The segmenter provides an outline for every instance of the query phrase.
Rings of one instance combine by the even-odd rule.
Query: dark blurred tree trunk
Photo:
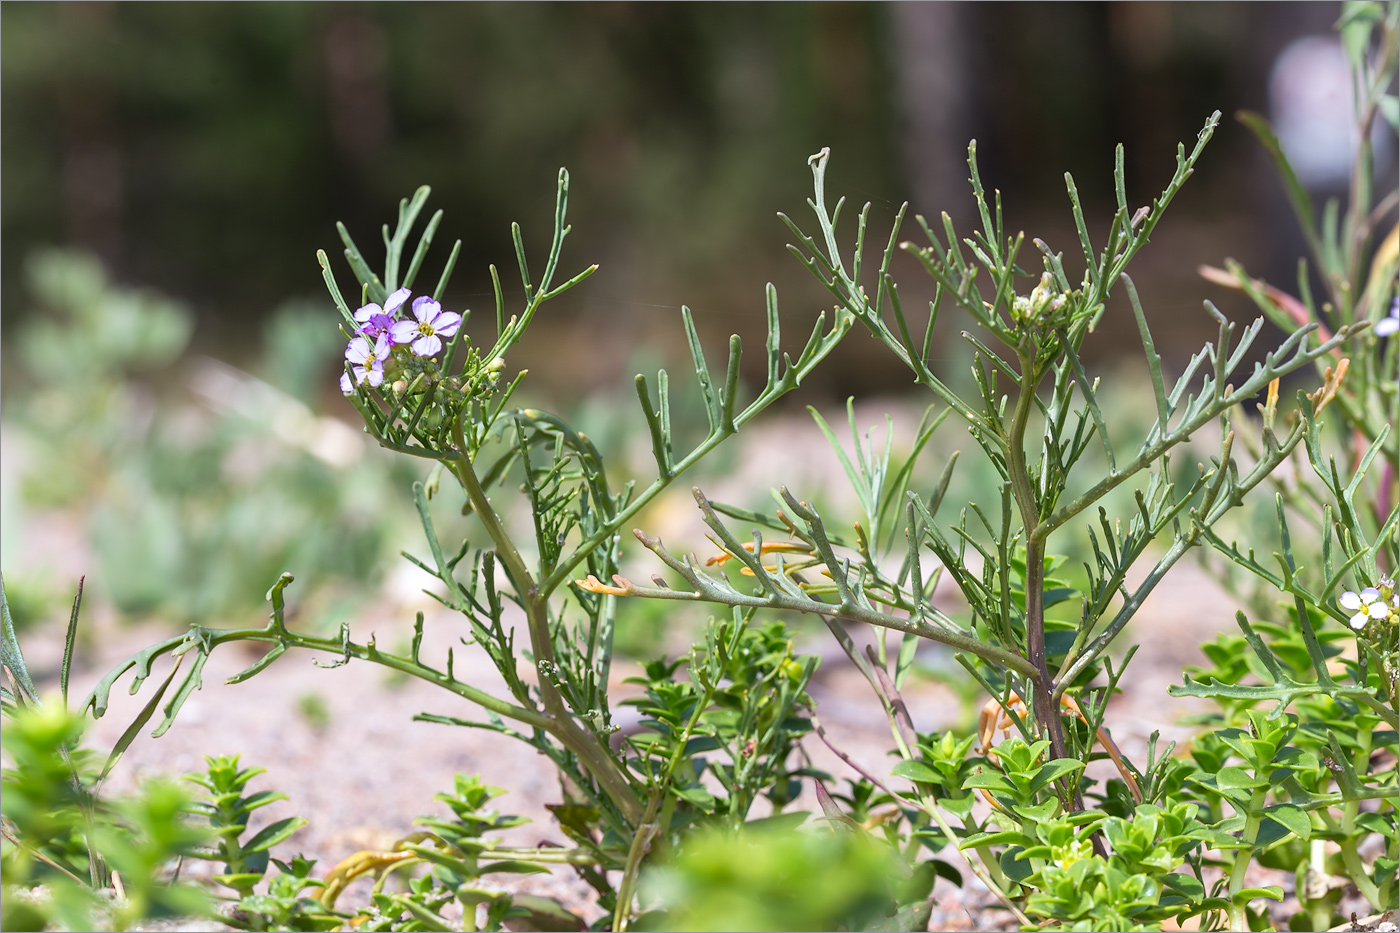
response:
[[[350,13],[333,18],[326,26],[323,43],[328,112],[332,137],[347,163],[362,174],[368,174],[389,141],[391,130],[391,116],[386,74],[388,57],[386,36],[381,25],[359,13]]]
[[[933,216],[962,199],[966,189],[966,147],[972,131],[972,90],[969,79],[967,11],[958,3],[895,3],[889,7],[897,58],[895,66],[899,112],[902,120],[902,158],[913,193],[913,211]]]

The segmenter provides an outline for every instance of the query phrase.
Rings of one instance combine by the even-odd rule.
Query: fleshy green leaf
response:
[[[250,840],[242,846],[243,852],[248,853],[264,851],[288,838],[303,826],[308,825],[308,821],[301,817],[290,817],[271,824],[260,831]]]

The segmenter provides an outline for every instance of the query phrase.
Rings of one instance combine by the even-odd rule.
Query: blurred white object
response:
[[[1348,181],[1358,145],[1350,69],[1341,41],[1335,35],[1318,35],[1296,39],[1280,53],[1270,74],[1269,91],[1273,128],[1302,185],[1310,188],[1344,186]],[[1389,162],[1389,149],[1382,144],[1383,134],[1379,118],[1373,126],[1373,142],[1379,162]]]
[[[290,447],[300,448],[333,468],[346,468],[357,462],[364,452],[365,440],[363,433],[334,418],[318,417],[300,401],[252,375],[214,359],[202,358],[197,362],[190,386],[212,410],[238,414],[266,425],[277,439]]]

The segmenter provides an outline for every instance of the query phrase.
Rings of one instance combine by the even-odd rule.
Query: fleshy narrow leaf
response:
[[[384,283],[387,295],[399,287],[398,274],[403,250],[409,234],[431,191],[430,187],[425,185],[416,190],[411,200],[401,200],[397,226],[392,237],[386,237],[386,259]],[[425,247],[424,243],[420,240],[420,250]],[[415,258],[421,260],[418,250]],[[413,269],[416,273],[416,262]]]
[[[721,416],[719,403],[705,358],[702,345],[694,324],[692,312],[688,307],[682,306],[682,316],[685,333],[695,369],[696,378],[700,386],[709,424],[709,431],[713,434],[721,425]]]
[[[288,838],[302,827],[308,825],[308,821],[301,817],[290,817],[266,826],[241,847],[244,853],[252,853],[266,850]]]
[[[443,211],[439,209],[434,214],[421,235],[408,269],[403,280],[403,287],[411,288],[431,243],[433,237],[444,215]]]
[[[942,778],[934,768],[924,762],[915,760],[904,760],[895,765],[891,772],[893,776],[905,777],[913,781],[927,783],[942,783]]]
[[[345,255],[358,281],[367,289],[369,298],[374,302],[382,305],[389,294],[383,283],[370,267],[342,222],[336,224],[337,228],[345,248]]]
[[[456,240],[436,286],[432,294],[433,300],[440,301],[449,281],[460,253],[462,240]],[[499,289],[499,283],[495,281],[495,276],[493,271],[493,281]]]
[[[0,575],[0,619],[3,625],[2,641],[0,641],[0,661],[9,672],[19,693],[18,699],[25,704],[37,704],[37,692],[27,668],[15,631],[13,620],[3,582],[3,575]]]

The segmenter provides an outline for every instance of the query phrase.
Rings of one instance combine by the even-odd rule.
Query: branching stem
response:
[[[534,580],[485,493],[466,454],[467,448],[463,432],[463,413],[453,424],[454,442],[464,455],[461,460],[446,461],[463,486],[475,512],[495,545],[497,554],[525,609],[532,648],[538,668],[538,689],[548,715],[546,725],[542,727],[577,755],[608,796],[634,827],[642,820],[642,806],[627,776],[595,733],[582,729],[574,718],[553,679],[557,666],[548,620],[548,590],[543,590]]]

